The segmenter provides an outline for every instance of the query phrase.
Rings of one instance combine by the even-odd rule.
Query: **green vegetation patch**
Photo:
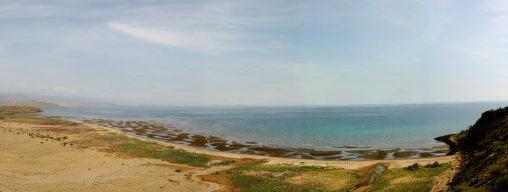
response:
[[[395,169],[391,169],[386,171],[377,177],[373,182],[376,186],[368,190],[372,192],[377,191],[392,191],[396,192],[401,191],[425,192],[430,190],[430,185],[434,176],[436,176],[452,166],[449,164],[438,164],[434,163],[426,166],[421,166],[417,164],[410,166],[406,168]]]
[[[287,178],[292,177],[296,174],[292,173],[285,173],[281,175],[277,176],[273,174],[265,173],[267,174],[247,175],[240,171],[236,171],[231,174],[230,178],[233,184],[233,186],[240,189],[239,191],[275,191],[275,189],[293,188],[293,186],[287,182]],[[283,190],[278,190],[281,191]]]
[[[313,186],[321,191],[349,191],[353,186],[357,180],[359,176],[355,173],[347,172],[318,172],[314,173],[304,174],[298,176],[300,180],[304,181],[307,185]]]
[[[219,163],[215,163],[214,165],[228,165],[238,162],[235,160],[226,160],[228,161],[224,161]]]
[[[185,164],[202,167],[206,167],[210,159],[209,155],[194,153],[189,152],[181,149],[176,150],[169,147],[160,145],[155,142],[143,141],[139,139],[134,138],[130,138],[126,136],[114,133],[103,135],[99,135],[91,136],[89,139],[82,142],[96,146],[106,146],[110,148],[113,152],[117,152],[125,154],[132,156],[143,158],[152,158],[164,160],[169,162]]]
[[[294,173],[267,173],[252,175],[248,175],[240,171],[234,171],[229,178],[231,179],[233,186],[237,188],[237,191],[248,192],[274,191],[283,192],[302,191],[319,192],[323,191],[328,192],[342,192],[349,191],[359,175],[352,173],[312,173],[311,176],[317,176],[323,178],[327,178],[336,179],[336,181],[346,181],[346,185],[337,189],[331,188],[325,183],[306,180],[308,181],[299,185],[288,181],[296,176],[300,176],[302,174]]]
[[[231,174],[229,177],[236,188],[240,191],[250,192],[251,191],[338,191],[349,191],[359,177],[356,173],[342,172],[319,172],[322,171],[336,170],[339,168],[328,166],[324,167],[318,166],[300,166],[285,164],[269,165],[261,163],[253,163],[255,164],[246,165],[235,168],[226,172]],[[267,171],[272,173],[248,174],[240,170],[251,171]]]
[[[72,124],[75,122],[69,121],[61,120],[42,117],[26,114],[19,114],[11,112],[0,112],[0,120],[2,119],[21,120],[34,120],[48,122],[54,122],[66,124]]]
[[[330,166],[323,167],[321,166],[300,166],[284,164],[273,165],[269,165],[262,163],[253,163],[255,164],[246,165],[235,168],[232,170],[254,170],[259,171],[280,172],[307,172],[314,171],[333,170],[337,170],[338,168]]]

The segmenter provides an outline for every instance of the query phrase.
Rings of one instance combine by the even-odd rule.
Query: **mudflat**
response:
[[[87,123],[116,129],[129,134],[156,140],[205,149],[225,152],[265,156],[303,159],[330,160],[372,160],[395,159],[404,159],[441,156],[454,154],[456,150],[454,143],[450,141],[451,135],[442,136],[435,139],[443,144],[437,148],[405,149],[394,148],[381,150],[368,147],[350,146],[335,146],[329,150],[325,151],[316,151],[315,149],[283,147],[276,147],[264,145],[255,141],[241,141],[229,140],[224,137],[204,134],[188,133],[181,129],[169,125],[163,124],[153,121],[117,121],[101,119],[93,119],[91,120],[86,120]]]

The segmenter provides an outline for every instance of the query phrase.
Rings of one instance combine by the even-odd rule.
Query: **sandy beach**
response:
[[[369,160],[355,161],[349,161],[297,159],[261,156],[213,151],[204,149],[135,137],[114,129],[80,122],[69,123],[42,123],[38,121],[2,120],[0,124],[0,184],[0,191],[163,191],[228,191],[232,189],[225,181],[214,180],[210,175],[241,165],[262,161],[271,164],[313,165],[318,166],[332,166],[359,173],[368,168],[377,165],[384,165],[389,169],[405,167],[417,163],[424,165],[435,162],[448,163],[457,166],[456,155],[413,159]],[[105,135],[113,133],[120,134],[132,138],[136,138],[147,141],[155,142],[161,145],[196,153],[207,154],[211,156],[211,162],[219,162],[223,160],[235,160],[239,163],[228,165],[215,166],[211,163],[209,168],[197,167],[169,162],[156,159],[128,157],[109,151],[107,146],[100,147],[83,144],[83,140],[90,134],[100,134]],[[67,138],[67,144],[58,141],[30,136],[30,134],[35,132],[54,136]],[[434,185],[446,183],[453,174],[448,172],[435,179]]]

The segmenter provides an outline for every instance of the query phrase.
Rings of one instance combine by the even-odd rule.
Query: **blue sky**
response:
[[[433,0],[426,1],[412,0],[355,1],[335,0],[307,1],[303,0],[273,1],[198,1],[190,0],[158,1],[83,0],[11,1],[0,0],[0,92],[9,93],[18,92],[73,97],[124,104],[169,105],[334,105],[485,101],[508,100],[508,2],[499,0],[487,1]]]

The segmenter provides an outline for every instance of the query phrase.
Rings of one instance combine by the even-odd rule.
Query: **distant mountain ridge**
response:
[[[63,108],[57,104],[53,103],[36,101],[18,100],[19,101],[15,101],[1,105],[4,106],[23,106],[28,107],[45,108]]]
[[[0,96],[0,106],[22,106],[42,108],[82,108],[105,107],[110,107],[119,106],[114,104],[102,103],[86,101],[60,100],[42,99],[36,98],[16,97],[4,96]]]

